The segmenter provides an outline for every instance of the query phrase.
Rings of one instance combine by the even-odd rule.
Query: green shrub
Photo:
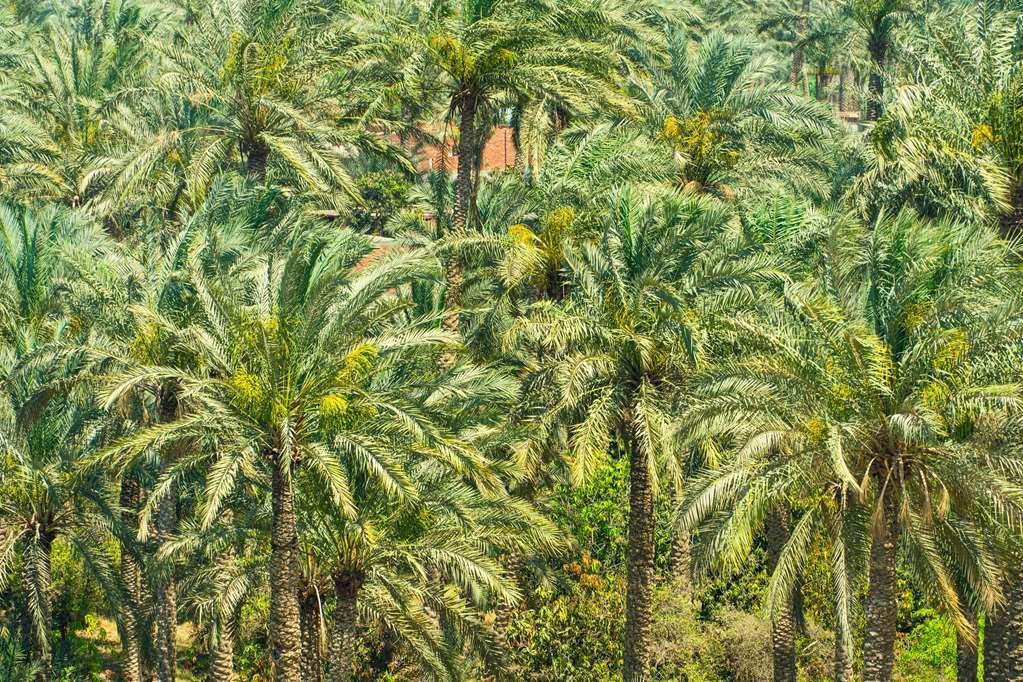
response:
[[[954,625],[946,618],[929,609],[915,611],[912,618],[920,623],[909,633],[899,638],[897,656],[896,677],[904,682],[933,682],[939,680],[956,680],[956,635]]]

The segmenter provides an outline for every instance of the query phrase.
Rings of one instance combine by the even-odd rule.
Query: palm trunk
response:
[[[360,572],[341,569],[335,572],[333,576],[336,603],[330,629],[330,638],[328,646],[330,667],[327,682],[351,682],[353,675],[353,657],[357,636],[358,612],[358,597],[364,578]]]
[[[475,120],[477,104],[476,98],[470,95],[462,99],[460,106],[460,115],[455,203],[453,208],[452,229],[456,234],[465,230],[470,221],[470,212],[474,202],[473,194],[474,184],[473,175],[475,163]],[[444,329],[454,334],[458,334],[460,330],[460,316],[457,311],[461,304],[461,298],[464,276],[460,257],[455,251],[448,255],[446,270],[445,307],[448,312],[443,323]],[[446,352],[440,357],[440,369],[449,369],[454,363],[454,353]]]
[[[1010,565],[1004,588],[1004,603],[989,612],[986,619],[983,648],[984,682],[1023,680],[1023,570],[1018,559]]]
[[[29,617],[27,623],[33,660],[39,665],[34,679],[38,682],[48,682],[52,679],[53,663],[51,642],[52,616],[51,559],[52,538],[42,530],[31,555],[27,559],[23,571],[22,584],[27,602],[25,610]]]
[[[124,598],[119,606],[121,647],[122,652],[120,673],[122,682],[142,682],[142,658],[138,627],[137,607],[141,604],[141,574],[138,563],[131,549],[126,546],[121,548],[120,569],[119,575]],[[137,481],[127,473],[122,477],[120,494],[121,520],[126,529],[137,530],[137,509],[141,499],[140,487]]]
[[[219,621],[217,635],[211,651],[210,682],[234,682],[236,678],[234,670],[234,644],[235,626],[233,614],[222,614]]]
[[[999,217],[1002,236],[1012,239],[1017,238],[1020,234],[1023,223],[1023,184],[1013,179],[1010,181],[1009,196],[1009,209]]]
[[[501,604],[497,609],[495,621],[495,629],[498,641],[502,648],[507,650],[509,646],[507,634],[518,610],[518,604]],[[509,578],[514,584],[519,585],[519,574],[525,562],[523,554],[517,551],[512,551],[509,556],[506,565]]]
[[[176,672],[176,633],[177,629],[176,590],[176,580],[174,567],[172,563],[160,577],[156,590],[156,634],[157,678],[159,682],[175,682]],[[177,493],[176,486],[171,486],[157,503],[156,528],[156,538],[159,545],[172,539],[177,529]],[[168,386],[160,391],[159,419],[161,423],[170,423],[176,418],[177,410],[176,387]],[[172,445],[164,453],[163,470],[167,470],[177,457]]]
[[[692,565],[691,542],[689,534],[680,530],[673,524],[672,528],[669,561],[669,568],[671,577],[676,588],[691,592],[693,587],[693,576]],[[672,492],[672,508],[676,510],[681,502],[682,494],[681,486],[676,486]]]
[[[844,112],[846,108],[845,95],[845,91],[847,75],[847,68],[844,64],[840,66],[837,93],[837,107],[839,112]]]
[[[794,50],[789,80],[790,86],[794,88],[799,84],[802,76],[805,60],[805,50],[800,44]],[[797,19],[796,26],[797,40],[802,40],[805,35],[808,24],[808,18],[810,10],[810,0],[802,0],[800,17]]]
[[[877,38],[871,40],[869,47],[871,66],[868,83],[867,121],[878,121],[883,109],[883,93],[884,89],[882,75],[886,61],[888,48],[887,39]]]
[[[835,638],[834,671],[834,676],[835,682],[854,682],[853,653],[851,646],[851,633],[846,633],[842,624],[840,618],[836,618]]]
[[[177,622],[176,599],[176,583],[173,567],[169,567],[166,575],[162,576],[156,589],[157,611],[156,633],[157,659],[157,674],[159,682],[174,682],[176,674],[176,636]],[[157,538],[160,543],[166,542],[172,537],[177,524],[177,503],[175,491],[173,489],[159,500],[157,512]]]
[[[477,98],[472,95],[468,95],[461,100],[460,107],[459,139],[458,146],[458,166],[456,180],[456,194],[453,212],[453,228],[456,233],[465,228],[470,220],[469,212],[473,202],[472,194],[476,149],[475,145]]]
[[[896,572],[897,550],[900,531],[899,508],[894,492],[890,489],[885,492],[882,511],[884,515],[880,529],[876,531],[871,545],[868,573],[868,587],[865,603],[866,629],[864,644],[863,682],[891,682],[893,668],[897,618]]]
[[[623,677],[624,682],[645,682],[649,677],[649,665],[651,649],[650,630],[655,554],[653,489],[649,467],[649,454],[641,450],[635,440],[630,438],[630,480],[626,623]]]
[[[771,632],[772,648],[773,678],[774,682],[796,682],[796,654],[795,645],[796,625],[791,595],[777,613],[772,614],[772,628]],[[790,516],[788,508],[777,508],[768,517],[766,530],[768,567],[771,572],[775,570],[788,537]]]
[[[298,565],[297,560],[298,542],[293,481],[290,471],[282,471],[283,466],[276,453],[270,458],[272,466],[272,527],[270,573],[271,598],[270,609],[270,625],[271,653],[275,666],[275,682],[299,682],[301,678],[301,638],[300,613],[297,590]]]
[[[308,584],[302,592],[300,599],[300,620],[302,640],[302,682],[321,682],[323,676],[322,657],[322,634],[320,601],[318,593],[314,586]]]
[[[964,617],[969,621],[972,637],[967,637],[957,631],[956,636],[957,671],[957,682],[978,682],[978,660],[976,615],[970,607],[964,604],[962,608]]]

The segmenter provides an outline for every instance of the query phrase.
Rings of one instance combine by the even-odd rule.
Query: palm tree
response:
[[[615,59],[606,36],[589,36],[577,22],[576,8],[572,3],[556,5],[540,1],[522,3],[509,0],[465,0],[455,3],[434,3],[422,32],[412,32],[413,39],[421,44],[422,61],[435,67],[442,76],[441,85],[448,98],[448,119],[454,121],[458,136],[458,165],[451,228],[456,234],[474,225],[480,169],[478,159],[485,142],[485,120],[503,107],[518,101],[546,101],[565,111],[586,111],[623,101],[612,86]],[[446,305],[454,311],[461,305],[462,274],[457,255],[449,257]],[[451,315],[444,321],[448,329],[457,330],[458,315]]]
[[[117,140],[118,129],[108,121],[122,119],[130,112],[132,96],[145,82],[151,54],[143,48],[143,40],[160,26],[160,15],[129,0],[102,3],[89,0],[73,8],[64,8],[44,24],[42,33],[28,42],[26,52],[17,62],[11,79],[16,85],[4,107],[12,141],[21,140],[21,152],[1,159],[8,189],[73,205],[82,203],[81,193],[92,156],[103,152]]]
[[[77,325],[63,315],[58,302],[67,268],[64,258],[73,250],[93,255],[103,242],[93,226],[76,216],[54,208],[33,209],[0,203],[0,288],[3,292],[2,350],[4,394],[0,440],[4,458],[3,496],[0,505],[0,584],[7,584],[16,554],[22,556],[23,605],[30,630],[24,633],[40,666],[36,678],[45,681],[52,675],[50,558],[54,542],[62,542],[102,573],[107,563],[102,551],[113,506],[100,473],[84,466],[91,453],[102,444],[103,430],[94,424],[99,416],[86,389],[67,390],[82,362],[62,355],[61,348],[78,344]]]
[[[925,224],[905,213],[874,225],[869,235],[857,230],[827,249],[831,259],[810,284],[788,288],[786,314],[740,325],[734,330],[762,348],[710,375],[698,417],[720,435],[739,435],[743,444],[732,466],[708,477],[688,506],[684,526],[693,527],[719,508],[730,515],[718,523],[713,546],[730,562],[748,552],[751,532],[773,507],[795,504],[802,514],[780,556],[771,583],[771,604],[781,603],[791,592],[809,543],[818,534],[830,535],[833,545],[839,623],[845,630],[849,618],[842,613],[850,598],[847,557],[867,553],[866,627],[863,672],[865,680],[888,681],[892,674],[896,622],[895,575],[898,553],[903,551],[919,584],[963,632],[967,631],[955,578],[963,575],[986,605],[997,600],[999,549],[989,538],[1001,523],[1015,523],[1021,503],[1008,476],[1015,455],[986,446],[990,424],[1018,401],[1016,385],[1003,383],[1002,356],[1019,331],[1000,306],[1006,295],[1002,247],[985,228]]]
[[[1017,12],[995,10],[997,3],[979,3],[975,6],[936,14],[903,42],[909,83],[898,90],[895,103],[877,123],[871,142],[873,155],[862,185],[889,188],[880,202],[911,201],[930,215],[956,215],[972,221],[998,217],[1005,235],[1014,235],[1023,205],[1021,185],[1021,136],[1017,114],[1020,98],[1020,66],[1014,47],[1021,31]]]
[[[389,114],[377,101],[380,72],[360,66],[357,39],[339,18],[333,18],[312,0],[246,0],[240,4],[226,0],[213,0],[192,13],[192,22],[180,34],[177,45],[164,46],[166,63],[159,86],[142,111],[123,122],[122,135],[127,142],[96,161],[86,184],[99,194],[94,207],[103,213],[155,205],[173,214],[182,206],[193,210],[202,203],[214,177],[224,170],[240,171],[261,184],[269,180],[293,192],[312,195],[328,207],[341,210],[359,195],[347,168],[347,159],[359,150],[397,159],[401,157],[384,136],[371,131],[376,120],[385,120]],[[137,193],[141,190],[147,195],[145,204],[139,205]]]
[[[516,337],[542,351],[531,382],[551,403],[533,408],[543,412],[530,423],[531,436],[520,457],[533,462],[551,445],[562,442],[569,450],[568,470],[571,480],[582,481],[613,453],[629,458],[630,476],[628,547],[628,585],[624,680],[640,680],[649,678],[651,595],[654,565],[654,497],[661,471],[676,485],[680,472],[671,412],[691,368],[703,354],[701,318],[711,301],[734,302],[763,270],[763,260],[732,260],[723,235],[728,214],[714,201],[689,194],[645,195],[635,188],[626,188],[609,200],[606,223],[600,235],[568,256],[570,293],[562,308],[546,300],[532,305],[532,313],[511,328]]]
[[[867,108],[866,119],[869,123],[879,119],[884,108],[884,81],[895,33],[900,21],[910,15],[912,8],[910,0],[851,0],[848,6],[849,11],[865,38],[870,67],[868,78]]]
[[[712,32],[703,38],[696,50],[691,49],[687,35],[681,30],[667,31],[670,63],[655,75],[652,85],[639,87],[646,129],[672,149],[680,166],[680,180],[727,195],[740,178],[750,178],[776,177],[793,185],[816,183],[826,160],[819,141],[834,124],[829,113],[817,103],[797,95],[773,77],[775,68],[769,58],[761,54],[762,46],[750,39]]]
[[[464,646],[486,659],[493,658],[493,634],[479,624],[479,612],[518,598],[517,590],[496,559],[500,552],[527,550],[550,554],[559,537],[557,529],[525,503],[509,497],[489,498],[431,466],[414,466],[417,497],[397,506],[378,493],[359,502],[359,517],[346,518],[312,498],[299,511],[305,551],[315,571],[324,573],[333,591],[334,604],[328,628],[328,682],[352,680],[354,648],[359,636],[359,612],[391,632],[408,657],[416,660],[424,673],[443,679],[464,676]]]
[[[343,514],[356,514],[352,478],[357,472],[396,500],[415,494],[402,454],[433,460],[470,479],[492,486],[494,479],[480,455],[431,418],[431,413],[405,400],[416,376],[399,370],[451,341],[446,334],[428,328],[430,320],[394,318],[407,305],[393,292],[412,279],[432,276],[430,262],[416,253],[399,254],[368,267],[354,267],[369,251],[368,242],[348,232],[337,236],[310,227],[297,232],[286,256],[265,255],[254,269],[226,279],[206,281],[201,272],[191,274],[201,320],[184,342],[202,358],[198,371],[143,365],[113,380],[104,400],[109,404],[145,381],[175,381],[181,388],[181,401],[190,408],[181,419],[147,428],[111,450],[117,461],[130,461],[146,448],[186,440],[207,444],[185,454],[163,474],[154,493],[170,487],[186,471],[204,463],[208,471],[198,513],[203,526],[211,525],[228,493],[245,480],[271,486],[272,516],[270,571],[271,597],[271,633],[277,680],[297,681],[300,664],[296,479],[309,478]]]

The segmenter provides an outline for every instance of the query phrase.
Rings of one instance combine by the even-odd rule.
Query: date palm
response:
[[[121,119],[131,111],[132,95],[145,83],[151,54],[143,47],[144,38],[158,29],[160,14],[151,8],[144,9],[132,0],[102,2],[89,0],[63,8],[46,22],[35,39],[24,41],[26,51],[9,77],[17,86],[2,108],[11,127],[8,134],[12,140],[22,139],[20,152],[1,159],[0,177],[6,176],[5,189],[73,205],[83,203],[82,193],[92,156],[105,152],[118,138],[118,127],[109,121]]]
[[[1000,524],[1015,524],[1023,501],[1008,472],[1016,465],[1014,453],[986,446],[1007,412],[1019,403],[1018,387],[1006,381],[1007,352],[1018,335],[1018,324],[1005,315],[1004,247],[984,228],[926,224],[905,213],[875,224],[869,234],[853,229],[828,250],[833,260],[808,284],[788,288],[785,313],[761,323],[739,324],[735,333],[756,343],[746,355],[708,374],[698,415],[713,433],[738,439],[741,446],[731,466],[709,476],[689,505],[684,526],[693,527],[717,510],[726,510],[726,519],[716,521],[713,547],[731,562],[748,552],[753,531],[773,507],[795,505],[801,514],[771,579],[771,602],[778,605],[793,589],[810,542],[822,535],[832,541],[840,634],[848,638],[849,558],[865,555],[868,586],[865,603],[864,680],[888,681],[892,676],[896,618],[895,582],[897,558],[902,552],[918,583],[964,632],[970,627],[963,618],[957,582],[963,575],[988,606],[998,600],[999,546],[989,538]]]
[[[880,118],[871,137],[872,158],[858,191],[864,197],[872,186],[885,189],[878,201],[886,204],[908,200],[930,215],[952,215],[975,221],[997,216],[1006,235],[1015,235],[1023,205],[1021,185],[1021,127],[1018,114],[1021,98],[1021,70],[1015,48],[1021,34],[1018,12],[997,10],[997,3],[981,2],[976,5],[938,13],[902,41],[910,82],[899,89],[895,104]]]
[[[415,658],[422,673],[440,679],[456,679],[465,674],[465,655],[471,652],[492,663],[498,659],[492,630],[482,625],[480,612],[519,598],[517,588],[497,562],[500,552],[527,551],[550,555],[559,537],[557,530],[527,504],[506,496],[490,498],[430,465],[415,467],[416,499],[397,506],[384,496],[375,494],[359,503],[359,517],[346,518],[312,498],[300,508],[300,526],[309,560],[333,591],[334,605],[328,619],[328,682],[346,682],[352,678],[354,649],[359,637],[360,613],[365,615],[369,624],[381,625],[391,632],[408,657]]]
[[[652,84],[639,86],[646,129],[672,149],[680,166],[680,180],[725,193],[740,179],[776,177],[794,185],[816,183],[827,162],[820,140],[833,125],[830,114],[818,104],[795,94],[774,76],[775,68],[768,57],[758,53],[763,48],[751,39],[711,31],[694,50],[685,32],[675,29],[667,31],[670,62],[663,70],[655,72]]]
[[[316,1],[213,0],[192,11],[192,19],[174,43],[161,46],[165,58],[158,86],[139,113],[123,123],[125,143],[96,161],[87,182],[98,195],[97,210],[112,212],[139,207],[137,193],[144,190],[149,203],[174,213],[181,206],[193,211],[202,204],[216,174],[228,170],[244,173],[261,184],[268,180],[295,193],[314,196],[322,205],[341,210],[359,195],[347,168],[347,159],[358,150],[398,158],[394,148],[382,135],[370,132],[375,120],[389,114],[375,99],[379,93],[378,70],[361,68],[358,39],[343,21],[327,12]]]
[[[628,546],[628,585],[624,680],[643,680],[649,677],[651,598],[654,563],[654,499],[662,474],[674,485],[680,485],[680,458],[672,425],[673,411],[689,373],[704,354],[703,316],[713,309],[742,300],[751,282],[767,274],[763,258],[741,259],[728,246],[727,212],[713,200],[685,193],[660,196],[629,186],[608,200],[607,222],[591,242],[580,244],[567,258],[571,290],[562,307],[546,300],[532,305],[531,314],[513,327],[511,332],[527,347],[540,351],[541,362],[534,363],[531,394],[540,398],[534,409],[540,411],[529,424],[531,435],[519,455],[532,470],[547,450],[563,444],[570,454],[565,464],[571,480],[582,481],[613,454],[629,458],[630,476]]]
[[[49,680],[53,672],[51,641],[52,596],[50,562],[54,542],[62,542],[102,573],[107,563],[101,549],[108,538],[112,504],[102,474],[85,466],[91,453],[102,445],[103,430],[95,425],[99,415],[87,389],[68,388],[82,361],[62,355],[60,348],[78,345],[80,326],[66,318],[59,302],[63,279],[70,271],[65,260],[75,251],[94,255],[102,240],[94,227],[76,215],[53,208],[36,209],[0,203],[0,309],[4,318],[0,329],[3,399],[0,409],[0,446],[2,450],[0,518],[0,586],[9,584],[16,556],[21,556],[24,609],[30,628],[24,633],[39,667],[36,679]],[[105,587],[111,586],[99,575]]]
[[[478,223],[475,215],[480,171],[478,159],[485,142],[485,121],[501,107],[519,100],[546,101],[563,109],[587,111],[622,99],[612,86],[615,56],[608,40],[587,33],[585,23],[577,24],[579,9],[574,3],[551,4],[541,1],[495,0],[462,0],[454,3],[432,2],[429,21],[421,28],[408,32],[421,62],[435,68],[441,76],[438,83],[447,100],[447,117],[457,129],[458,163],[451,229],[456,234]],[[457,253],[449,258],[445,302],[452,311],[461,306],[462,270]],[[444,321],[449,330],[458,330],[458,315],[454,312]]]
[[[327,500],[345,514],[356,514],[351,471],[363,474],[368,483],[397,501],[415,495],[406,458],[430,459],[471,480],[491,485],[496,482],[483,457],[438,422],[428,408],[406,400],[417,376],[402,370],[451,341],[444,333],[429,329],[429,320],[400,319],[408,304],[394,291],[412,279],[432,276],[430,262],[416,253],[401,254],[364,268],[354,267],[370,251],[368,242],[348,232],[339,236],[310,227],[297,232],[285,256],[266,255],[253,270],[206,282],[200,271],[192,273],[200,319],[183,343],[196,350],[202,362],[192,371],[160,366],[141,366],[112,381],[105,400],[110,404],[141,382],[174,380],[181,388],[181,401],[189,408],[182,419],[143,430],[111,450],[116,460],[129,461],[148,448],[180,440],[198,444],[165,473],[156,489],[157,494],[189,470],[201,465],[208,469],[198,513],[204,527],[214,522],[227,495],[244,482],[270,487],[272,506],[270,574],[271,596],[271,635],[277,680],[293,682],[299,678],[300,656],[296,479],[315,481]],[[452,391],[465,377],[451,374]]]

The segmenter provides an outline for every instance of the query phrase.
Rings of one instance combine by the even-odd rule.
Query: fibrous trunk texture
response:
[[[963,614],[970,625],[972,637],[956,632],[957,682],[977,682],[978,666],[977,632],[976,625],[976,615],[969,606],[963,605]]]
[[[460,102],[460,116],[458,150],[458,166],[456,178],[456,192],[452,220],[453,231],[457,234],[465,230],[470,218],[470,208],[474,205],[473,195],[474,185],[473,174],[475,154],[475,122],[477,102],[475,97],[467,96]],[[458,310],[461,305],[461,295],[464,277],[462,264],[458,252],[448,254],[446,268],[445,308],[448,312],[443,322],[443,326],[446,331],[456,334],[460,332],[460,315]],[[454,353],[446,352],[441,356],[439,364],[442,369],[449,369],[454,363]]]
[[[632,438],[630,450],[630,479],[626,625],[623,676],[624,682],[644,682],[648,679],[651,644],[650,637],[650,628],[655,551],[654,538],[654,503],[651,476],[647,455]]]
[[[319,594],[313,585],[305,585],[300,595],[300,618],[302,641],[302,682],[320,682],[322,678],[323,667],[321,614]]]
[[[177,598],[175,577],[172,569],[162,575],[156,589],[157,609],[156,632],[157,664],[157,674],[159,682],[174,682],[176,673],[176,656]],[[170,540],[177,525],[176,495],[172,489],[159,500],[157,512],[157,538],[160,543]]]
[[[880,117],[883,107],[883,73],[887,56],[888,46],[886,39],[876,39],[871,41],[869,48],[871,67],[868,82],[867,121],[877,121]]]
[[[691,592],[693,585],[691,542],[689,534],[673,525],[672,529],[669,562],[669,568],[673,582],[676,588]],[[677,509],[682,497],[682,491],[680,487],[674,487],[672,495],[672,507]]]
[[[869,557],[868,584],[865,605],[866,629],[864,640],[863,682],[891,682],[893,666],[897,619],[896,574],[897,546],[900,532],[899,509],[894,492],[887,490],[883,502],[883,516],[873,538]]]
[[[358,596],[364,580],[363,576],[359,571],[341,569],[335,572],[333,576],[335,595],[335,609],[331,619],[329,643],[329,665],[328,682],[351,682],[353,675],[353,656],[357,638],[358,610]]]
[[[141,573],[137,559],[128,547],[123,547],[121,553],[119,577],[125,598],[119,606],[120,617],[121,657],[121,682],[142,682],[142,660],[137,609],[142,602]],[[137,511],[141,498],[140,487],[137,480],[126,473],[121,481],[120,500],[122,523],[126,529],[137,530]]]
[[[165,572],[161,571],[156,590],[156,635],[157,679],[161,682],[174,682],[176,675],[176,654],[177,604],[176,581],[173,564]],[[171,486],[162,496],[157,503],[156,528],[156,538],[159,545],[172,539],[177,529],[177,499],[176,486]],[[165,387],[160,394],[159,418],[161,423],[171,423],[177,416],[176,387]],[[168,446],[164,451],[162,470],[168,470],[176,458],[175,446]]]
[[[275,682],[298,682],[301,678],[301,638],[300,613],[297,589],[298,564],[297,560],[298,542],[296,522],[294,492],[290,472],[282,471],[282,464],[277,456],[272,456],[272,527],[270,573],[271,594],[270,615],[271,652],[275,665]]]
[[[834,658],[834,674],[835,682],[853,682],[854,678],[853,657],[853,652],[851,646],[851,633],[845,632],[840,618],[836,618],[836,627],[835,636],[836,640]]]
[[[217,637],[211,651],[210,682],[234,682],[236,678],[234,671],[234,642],[235,624],[233,614],[223,614],[218,625]]]
[[[1010,565],[1003,588],[1004,602],[986,614],[983,651],[984,682],[1023,680],[1023,573],[1022,558],[1016,558]]]
[[[796,651],[795,647],[796,625],[791,595],[777,613],[773,613],[771,630],[773,678],[774,682],[796,682]],[[788,538],[790,522],[789,510],[780,506],[769,514],[766,527],[768,569],[773,572],[777,566],[783,548]]]

